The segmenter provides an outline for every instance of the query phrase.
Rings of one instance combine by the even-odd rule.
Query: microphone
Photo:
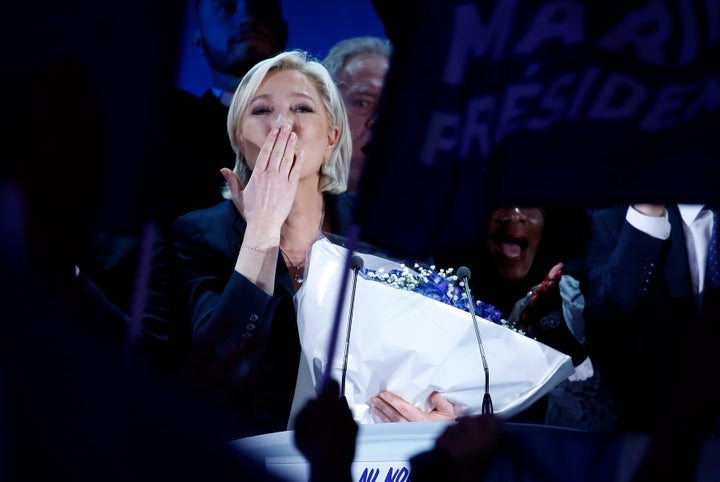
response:
[[[351,294],[346,337],[343,361],[340,392],[341,396],[345,396],[345,383],[348,361],[350,337],[354,306],[355,293],[358,273],[364,267],[364,259],[358,255],[353,255],[350,262],[350,268],[353,272],[353,284]]]
[[[469,269],[465,266],[460,266],[457,271],[456,275],[463,283],[467,283],[471,277],[471,273]]]
[[[461,266],[457,271],[456,275],[464,286],[465,292],[468,299],[471,317],[480,351],[485,377],[485,392],[482,403],[482,415],[488,414],[493,415],[493,406],[489,391],[489,370],[483,345],[474,308],[474,304],[469,285],[469,280],[471,276],[470,269],[465,266]]]

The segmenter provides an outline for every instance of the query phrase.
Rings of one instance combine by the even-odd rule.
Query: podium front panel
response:
[[[519,474],[527,475],[530,480],[553,480],[559,482],[575,482],[579,480],[604,480],[616,482],[631,482],[636,471],[643,462],[653,441],[651,434],[635,433],[623,433],[603,434],[543,425],[504,423],[502,432],[504,449],[498,452],[486,478],[488,482],[511,480]],[[441,422],[418,422],[359,425],[356,454],[352,467],[352,479],[358,482],[407,482],[410,478],[410,457],[433,448],[436,439],[449,424]],[[295,446],[293,432],[286,431],[239,439],[232,442],[233,447],[263,464],[270,472],[290,482],[300,481],[307,482],[310,474],[309,464]],[[698,450],[694,482],[716,482],[720,473],[720,440],[710,438]],[[688,447],[678,446],[679,451]],[[656,460],[661,464],[666,461]]]
[[[353,480],[366,482],[391,480],[395,482],[404,482],[410,479],[410,467],[409,460],[412,456],[432,448],[436,439],[449,423],[443,422],[416,422],[412,423],[366,424],[359,426],[355,459],[352,468]],[[237,449],[263,463],[270,472],[289,481],[307,482],[310,472],[308,462],[294,444],[294,431],[286,431],[266,434],[236,440],[231,443]]]

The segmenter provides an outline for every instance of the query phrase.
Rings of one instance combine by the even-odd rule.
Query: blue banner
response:
[[[720,158],[720,0],[673,0],[640,2],[427,0],[414,3],[412,15],[400,26],[401,17],[385,18],[387,33],[403,33],[392,39],[396,47],[359,195],[357,218],[365,240],[412,256],[476,239],[485,223],[489,206],[500,203],[597,205],[618,202],[703,202],[716,200]]]

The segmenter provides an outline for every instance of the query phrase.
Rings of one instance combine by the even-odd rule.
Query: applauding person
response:
[[[714,206],[698,204],[638,204],[616,206],[598,211],[593,215],[591,236],[586,258],[588,345],[603,371],[617,405],[618,418],[615,427],[624,430],[657,432],[670,430],[704,437],[716,430],[719,386],[715,375],[709,373],[718,332],[717,325],[719,292],[717,251],[712,234],[717,222]]]

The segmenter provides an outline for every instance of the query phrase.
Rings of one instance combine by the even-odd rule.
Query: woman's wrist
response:
[[[275,249],[276,251],[280,243],[280,230],[278,229],[276,234],[267,234],[267,231],[259,230],[248,227],[244,234],[243,242],[241,246],[251,250],[267,252]]]
[[[245,249],[259,253],[260,253],[264,254],[273,249],[276,249],[276,247],[263,247],[246,243],[241,244],[241,249]]]

